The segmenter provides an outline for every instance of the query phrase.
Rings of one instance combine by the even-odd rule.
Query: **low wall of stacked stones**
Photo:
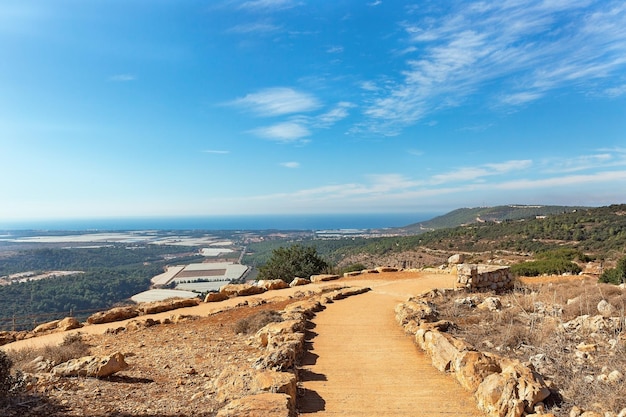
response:
[[[514,278],[508,267],[471,264],[461,264],[457,266],[457,285],[471,291],[505,291],[514,287]]]
[[[550,414],[544,414],[543,400],[549,396],[550,392],[541,375],[517,360],[506,358],[500,355],[480,351],[466,342],[451,335],[446,331],[455,324],[445,320],[439,320],[436,305],[431,301],[441,293],[437,289],[418,297],[413,297],[397,306],[395,310],[397,320],[407,334],[413,335],[416,343],[430,358],[434,367],[443,372],[451,374],[465,389],[473,394],[479,409],[491,417],[554,416]]]

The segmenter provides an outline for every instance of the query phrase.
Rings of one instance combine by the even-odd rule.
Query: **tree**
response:
[[[324,272],[329,269],[329,264],[318,255],[316,248],[296,244],[289,247],[280,247],[274,250],[268,262],[260,268],[258,279],[281,279],[287,282],[291,282],[296,277],[307,277]]]
[[[607,283],[617,284],[626,283],[626,257],[622,257],[617,263],[616,268],[609,269],[604,272],[599,279],[600,282]]]

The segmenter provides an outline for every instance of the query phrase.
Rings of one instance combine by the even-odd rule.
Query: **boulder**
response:
[[[14,342],[16,339],[16,332],[4,331],[0,331],[0,346],[3,345]]]
[[[542,378],[538,373],[523,365],[519,361],[507,359],[492,355],[497,361],[502,370],[500,373],[493,373],[487,376],[479,385],[475,393],[478,407],[489,415],[508,417],[519,417],[525,412],[530,413],[534,410],[534,406],[549,396],[550,392]]]
[[[285,336],[288,335],[304,331],[304,325],[302,321],[298,320],[290,320],[286,321],[269,323],[256,333],[255,339],[260,347],[273,347],[285,340]]]
[[[598,304],[597,306],[597,310],[602,316],[607,318],[612,316],[616,314],[616,310],[615,307],[605,300],[601,300]]]
[[[295,408],[295,402],[297,391],[297,381],[294,373],[286,372],[279,372],[268,370],[257,371],[249,368],[244,369],[234,366],[227,366],[220,374],[213,383],[218,401],[223,402],[230,401],[247,396],[266,392],[275,393],[281,393],[289,395],[289,403],[290,407]]]
[[[280,279],[277,279],[273,280],[260,280],[257,282],[257,286],[261,287],[268,291],[273,290],[277,290],[286,288],[290,287],[288,283]]]
[[[82,326],[82,325],[76,318],[72,317],[67,317],[58,322],[57,327],[60,331],[66,331],[75,329],[83,327]]]
[[[342,275],[345,277],[352,277],[361,275],[363,273],[360,271],[349,271],[351,272],[346,272]]]
[[[36,328],[32,331],[35,333],[40,333],[57,329],[57,326],[60,321],[61,320],[55,320],[53,321],[41,324],[35,327]]]
[[[148,314],[156,314],[162,312],[169,311],[181,308],[197,306],[201,301],[197,298],[191,298],[187,299],[183,298],[176,298],[172,299],[141,304],[138,308],[141,314],[147,315]]]
[[[477,308],[484,310],[494,311],[498,311],[502,308],[502,304],[500,298],[496,297],[488,297],[483,300],[483,302],[478,305]]]
[[[128,368],[128,365],[125,361],[124,355],[120,353],[116,353],[112,355],[104,357],[88,356],[77,359],[73,359],[53,367],[51,371],[54,375],[65,377],[95,377],[100,378],[109,376]]]
[[[295,277],[288,286],[292,287],[306,285],[311,283],[311,281],[307,279],[298,277]]]
[[[384,267],[376,267],[375,270],[380,273],[391,272],[397,272],[398,270],[398,268],[386,266]]]
[[[501,372],[501,369],[496,359],[481,352],[475,351],[464,351],[456,356],[453,367],[457,381],[467,390],[473,393],[487,376],[492,374]]]
[[[319,274],[317,275],[311,275],[310,279],[313,283],[329,281],[336,280],[340,278],[339,275],[329,274]]]
[[[451,256],[447,259],[448,264],[455,264],[453,265],[463,264],[465,260],[464,254],[455,254]]]
[[[289,395],[280,393],[262,393],[241,398],[230,402],[217,413],[217,417],[258,417],[262,416],[273,417],[292,417],[295,411],[289,407]]]
[[[220,287],[220,293],[226,294],[228,297],[244,296],[260,294],[266,292],[265,288],[254,285],[246,284],[228,284]]]
[[[423,322],[433,322],[437,320],[438,316],[435,305],[427,301],[419,299],[410,299],[409,301],[397,305],[395,309],[397,322],[398,321],[403,327],[411,321],[415,321],[419,325]]]
[[[128,306],[124,307],[119,307],[111,309],[107,311],[95,313],[88,318],[87,321],[90,324],[99,324],[120,321],[136,317],[139,315],[139,311],[133,306]]]
[[[207,303],[223,301],[229,298],[227,294],[226,293],[218,292],[209,292],[205,297],[204,302]]]
[[[252,366],[256,369],[265,369],[279,371],[286,371],[293,370],[297,363],[297,357],[302,351],[303,348],[304,334],[299,334],[303,336],[298,340],[288,340],[288,338],[280,345],[271,350],[265,355],[257,359]]]

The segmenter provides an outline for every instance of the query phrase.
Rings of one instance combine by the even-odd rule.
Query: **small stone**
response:
[[[608,382],[615,383],[623,382],[624,376],[620,371],[616,370],[610,372],[607,377],[608,381]]]

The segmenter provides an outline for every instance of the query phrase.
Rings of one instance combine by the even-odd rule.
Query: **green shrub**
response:
[[[354,263],[356,264],[351,264],[347,266],[340,269],[339,274],[341,274],[349,272],[361,271],[366,269],[368,268],[364,265],[360,263]]]
[[[599,282],[617,284],[626,283],[626,257],[620,259],[617,263],[616,268],[608,269],[599,277]]]

